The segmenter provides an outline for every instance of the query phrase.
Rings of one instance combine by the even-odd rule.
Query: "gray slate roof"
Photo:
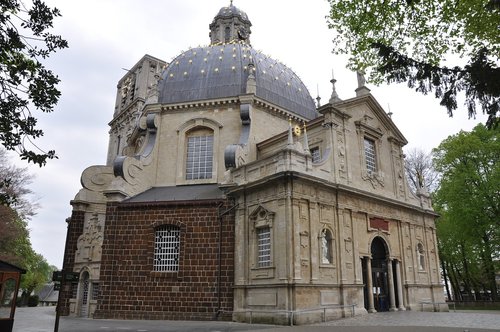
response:
[[[297,75],[288,67],[245,44],[224,44],[193,48],[181,54],[170,63],[163,72],[159,85],[159,102],[164,104],[188,102],[201,100],[234,97],[246,93],[246,85],[248,74],[248,64],[253,63],[255,67],[254,73],[256,81],[256,96],[309,120],[318,116],[314,102],[306,87]]]
[[[207,184],[205,185],[192,185],[180,186],[158,187],[154,187],[146,191],[124,201],[125,202],[137,203],[156,202],[181,201],[204,200],[214,200],[225,199],[225,196],[216,184]]]

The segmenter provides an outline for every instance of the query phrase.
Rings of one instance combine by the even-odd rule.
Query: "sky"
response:
[[[169,62],[187,48],[209,45],[209,25],[221,7],[229,5],[228,0],[44,0],[49,6],[59,8],[63,16],[56,19],[53,32],[59,34],[69,42],[69,48],[53,54],[44,64],[62,79],[59,85],[62,95],[53,113],[47,114],[35,113],[39,120],[38,125],[46,134],[35,142],[46,150],[55,149],[59,159],[49,161],[45,167],[29,166],[29,172],[35,175],[31,188],[40,207],[29,223],[31,240],[34,250],[44,256],[51,265],[62,267],[67,225],[65,220],[72,215],[70,202],[81,187],[80,177],[83,170],[92,165],[102,165],[106,163],[109,123],[113,115],[117,82],[145,53]],[[356,74],[346,69],[347,58],[332,54],[335,33],[328,29],[325,16],[329,13],[328,1],[324,0],[307,1],[287,0],[234,0],[234,5],[246,12],[252,24],[251,45],[293,69],[306,85],[313,98],[320,96],[324,104],[330,99],[332,71],[337,81],[336,88],[341,99],[354,98],[357,85]],[[485,122],[486,117],[482,115],[469,120],[465,108],[461,106],[450,119],[445,110],[433,96],[423,96],[402,85],[374,86],[367,83],[372,94],[386,111],[393,113],[392,119],[409,142],[405,149],[417,148],[429,152],[445,138],[462,130],[470,130],[479,122]],[[25,163],[15,160],[17,164],[24,167]]]

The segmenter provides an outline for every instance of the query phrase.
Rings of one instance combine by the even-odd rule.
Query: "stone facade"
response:
[[[335,80],[329,103],[316,108],[305,86],[290,69],[252,49],[249,43],[250,21],[242,11],[231,5],[220,10],[211,25],[212,45],[186,51],[168,64],[146,54],[118,84],[116,106],[110,132],[107,165],[88,167],[82,174],[82,188],[73,201],[73,214],[69,221],[64,269],[81,273],[79,284],[65,285],[62,292],[63,314],[103,318],[148,319],[210,319],[215,317],[244,321],[301,324],[357,314],[389,310],[421,310],[420,302],[444,302],[440,276],[434,220],[436,216],[426,192],[412,193],[405,182],[403,149],[406,140],[366,87],[363,75],[358,73],[359,85],[353,98],[342,101],[335,92]]]

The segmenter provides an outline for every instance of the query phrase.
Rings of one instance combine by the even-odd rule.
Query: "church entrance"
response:
[[[365,307],[369,312],[380,311],[389,311],[390,307],[389,290],[389,279],[390,275],[388,269],[388,254],[385,242],[381,237],[375,237],[372,242],[370,249],[371,254],[371,258],[364,258],[363,271]]]

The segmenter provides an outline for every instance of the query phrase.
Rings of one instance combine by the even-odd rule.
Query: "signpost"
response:
[[[63,290],[63,285],[67,282],[74,283],[79,281],[79,272],[73,272],[67,271],[61,270],[63,271],[54,271],[53,274],[52,279],[55,283],[54,286],[54,290],[59,290],[59,291]],[[58,301],[56,309],[56,317],[54,329],[54,332],[58,332],[60,313],[60,292],[59,294]]]

